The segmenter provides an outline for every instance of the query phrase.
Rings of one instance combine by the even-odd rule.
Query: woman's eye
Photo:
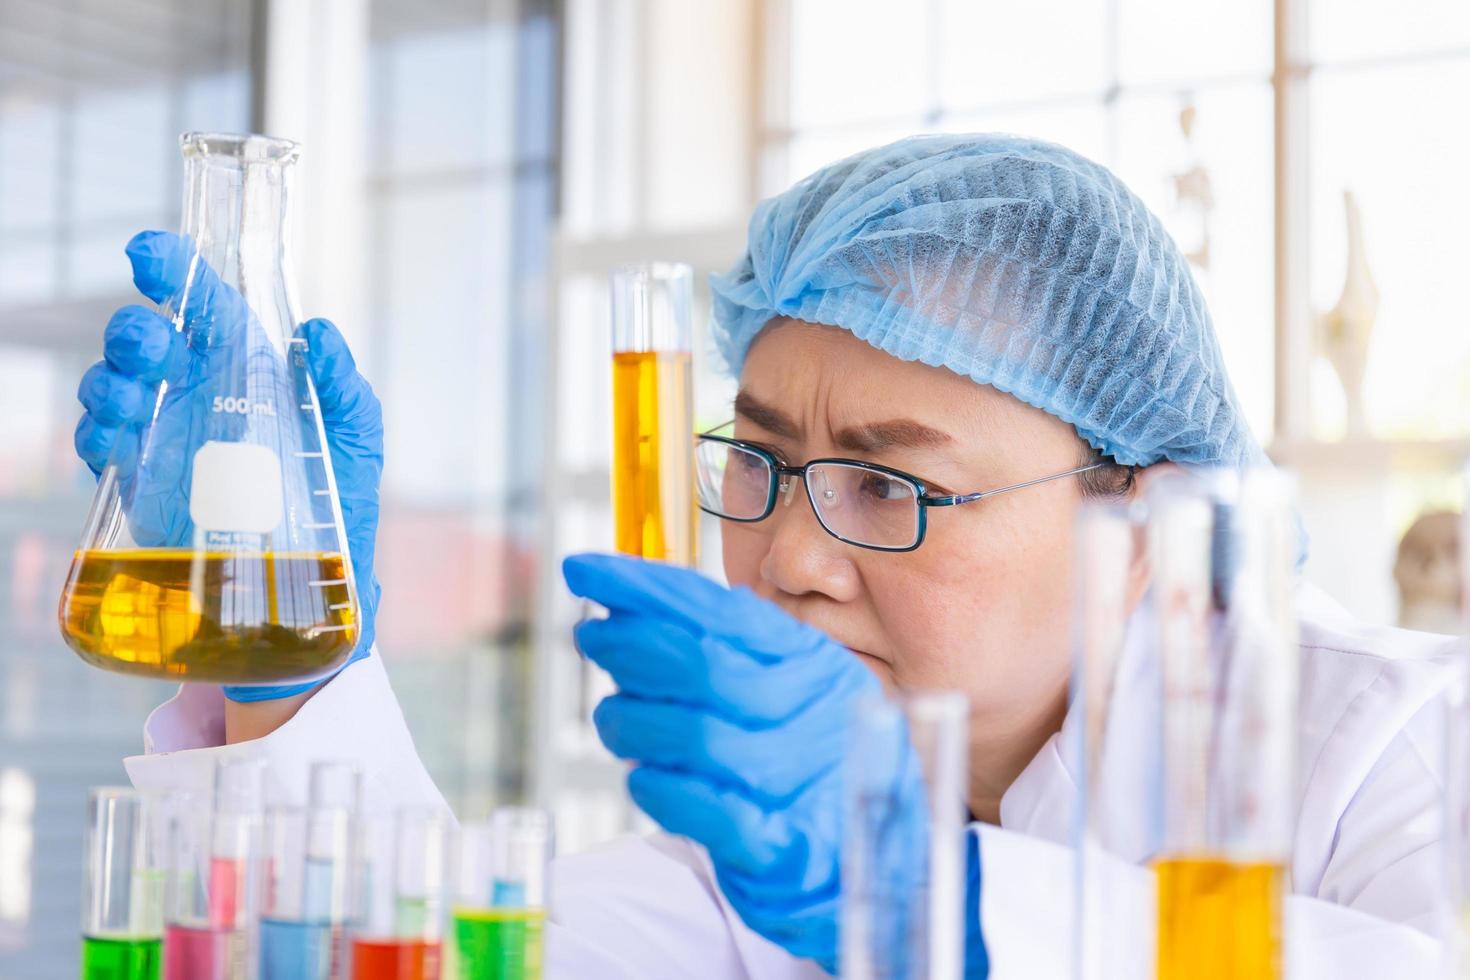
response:
[[[739,452],[735,454],[737,458],[736,466],[747,473],[755,473],[766,468],[766,464],[764,460],[752,454],[743,452]]]
[[[869,474],[863,476],[860,481],[859,488],[862,495],[868,499],[883,501],[899,496],[898,489],[893,480],[878,474]]]

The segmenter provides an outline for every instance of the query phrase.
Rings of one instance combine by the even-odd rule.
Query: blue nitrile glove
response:
[[[131,534],[140,544],[151,546],[181,545],[193,536],[187,502],[178,489],[186,485],[195,433],[210,408],[219,361],[211,359],[211,340],[251,326],[252,317],[238,293],[205,269],[198,270],[183,317],[193,334],[179,333],[161,314],[137,304],[116,310],[104,334],[104,358],[85,372],[77,393],[86,411],[75,430],[77,455],[96,473],[100,473],[113,449]],[[295,332],[307,340],[306,359],[316,389],[338,489],[360,606],[360,638],[348,663],[369,655],[381,590],[373,572],[383,443],[381,406],[367,381],[357,372],[344,338],[330,321],[313,318]],[[160,304],[177,296],[189,271],[190,249],[176,234],[147,230],[134,237],[126,247],[136,287],[148,299]],[[297,685],[224,687],[226,696],[237,701],[271,700],[304,693],[321,680]],[[153,431],[146,479],[140,479],[136,464],[140,431],[150,417],[161,380],[169,382]]]
[[[581,555],[566,559],[563,573],[572,592],[606,606],[609,618],[581,623],[575,637],[582,652],[610,673],[621,690],[598,705],[593,718],[601,739],[614,754],[638,764],[629,774],[629,792],[639,807],[669,832],[687,837],[706,847],[723,893],[748,926],[796,956],[813,959],[831,973],[837,965],[844,810],[843,770],[853,709],[879,692],[879,682],[850,651],[745,589],[729,590],[685,568],[617,556]],[[979,872],[977,850],[971,870],[969,976],[985,977],[987,964],[978,921]],[[907,852],[883,863],[919,868],[925,844],[921,820],[908,833],[894,835]],[[897,806],[897,811],[913,815],[924,811],[921,795]],[[912,759],[906,745],[876,755],[898,760]],[[918,780],[897,781],[916,795],[924,792]]]

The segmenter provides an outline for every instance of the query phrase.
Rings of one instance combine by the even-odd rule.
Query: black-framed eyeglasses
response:
[[[819,524],[832,536],[851,545],[886,552],[915,551],[924,541],[929,508],[962,505],[1076,475],[1106,466],[1107,462],[1096,462],[1063,472],[991,490],[962,494],[936,494],[919,478],[896,469],[852,459],[830,458],[814,459],[801,466],[789,466],[763,447],[707,432],[696,437],[696,471],[700,509],[715,516],[739,523],[756,523],[770,516],[781,493],[790,491],[790,479],[800,478]]]

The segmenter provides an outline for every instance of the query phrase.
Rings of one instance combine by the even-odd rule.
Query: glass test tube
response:
[[[1293,583],[1299,538],[1290,479],[1274,470],[1203,472],[1162,479],[1149,493],[1149,545],[1162,681],[1162,838],[1154,859],[1157,878],[1157,975],[1160,980],[1282,976],[1282,895],[1289,860],[1295,785],[1294,766],[1298,655]]]
[[[393,815],[376,815],[364,819],[357,855],[358,869],[352,880],[356,890],[354,928],[350,957],[352,980],[438,980],[441,974],[441,948],[450,826],[448,815],[438,809],[406,808]]]
[[[548,812],[536,808],[510,807],[497,809],[489,822],[463,825],[459,836],[458,875],[453,912],[454,944],[454,976],[460,980],[539,980],[542,974],[543,934],[547,903],[547,882],[554,841],[552,818]]]
[[[1146,761],[1157,740],[1158,717],[1135,710],[1139,693],[1147,700],[1157,688],[1157,675],[1147,676],[1153,664],[1140,655],[1150,647],[1126,644],[1129,617],[1141,596],[1132,593],[1130,571],[1141,549],[1138,523],[1130,509],[1115,503],[1084,503],[1077,514],[1074,574],[1074,667],[1072,677],[1073,747],[1080,771],[1076,831],[1077,879],[1073,975],[1081,980],[1124,977],[1138,972],[1126,957],[1133,951],[1118,927],[1111,900],[1135,871],[1135,862],[1156,844],[1140,816],[1145,811],[1145,788],[1137,782],[1137,773],[1157,770]]]
[[[252,964],[258,866],[260,858],[265,765],[262,760],[241,759],[220,763],[215,770],[213,810],[206,819],[198,807],[188,806],[176,813],[171,823],[167,888],[167,922],[164,953],[166,980],[248,980],[253,974]]]
[[[348,918],[347,886],[351,865],[351,848],[360,792],[359,772],[349,764],[325,762],[312,766],[307,807],[275,807],[267,813],[265,839],[265,878],[259,936],[261,980],[334,980],[345,975],[344,929]]]
[[[127,788],[100,787],[89,793],[88,817],[89,821],[83,903],[81,977],[85,980],[158,980],[162,959],[164,874],[163,834],[158,801]]]
[[[1450,855],[1447,879],[1444,883],[1450,908],[1445,915],[1443,977],[1470,978],[1470,465],[1466,465],[1462,480],[1463,497],[1460,544],[1461,622],[1461,651],[1448,697],[1449,707],[1446,713],[1446,780],[1443,833]]]
[[[1461,655],[1457,679],[1458,701],[1451,714],[1452,749],[1450,759],[1453,766],[1451,781],[1460,808],[1452,811],[1456,819],[1450,832],[1455,860],[1451,863],[1458,871],[1460,887],[1457,894],[1456,941],[1449,944],[1457,960],[1453,975],[1470,978],[1470,461],[1462,470],[1462,511],[1459,553],[1461,593]]]
[[[611,276],[613,375],[612,495],[616,550],[627,554],[692,566],[695,559],[697,513],[694,489],[691,334],[692,270],[685,264],[654,262],[615,271]]]
[[[878,697],[856,709],[844,773],[846,817],[842,862],[843,896],[840,929],[840,969],[843,980],[959,980],[965,971],[966,833],[966,784],[968,769],[968,702],[959,692],[907,693],[898,702]],[[916,867],[913,860],[916,836],[926,858]]]

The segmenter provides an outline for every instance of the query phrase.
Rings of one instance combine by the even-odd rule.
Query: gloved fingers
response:
[[[377,500],[383,450],[383,419],[381,405],[371,386],[357,370],[353,356],[343,336],[331,321],[314,317],[297,328],[297,336],[307,340],[305,355],[330,443],[339,492],[344,499],[355,498]]]
[[[118,428],[114,441],[109,461],[115,466],[119,480],[134,480],[139,459],[139,449],[143,427],[143,423],[128,423]]]
[[[604,698],[593,712],[593,720],[603,745],[620,758],[654,766],[693,773],[736,787],[769,810],[784,806],[813,781],[827,773],[834,760],[841,760],[846,725],[829,717],[831,712],[806,712],[790,724],[775,728],[748,729],[703,710],[680,704],[617,694]]]
[[[144,546],[172,546],[186,544],[192,532],[188,494],[191,485],[193,456],[204,440],[203,428],[209,408],[205,394],[198,391],[197,385],[168,388],[153,424],[144,435],[148,465],[134,474],[126,488],[123,506],[135,541]],[[120,447],[113,457],[123,455]]]
[[[811,652],[829,639],[746,589],[728,589],[689,569],[658,562],[608,554],[581,554],[568,557],[563,564],[564,579],[575,596],[593,599],[609,609],[646,614],[675,621],[694,631],[720,636],[759,659],[774,659]]]
[[[182,239],[174,233],[156,230],[145,230],[135,235],[126,245],[125,252],[132,268],[135,287],[146,297],[156,303],[162,304],[172,298],[182,287],[188,274],[192,250],[185,247]]]
[[[812,893],[836,889],[841,843],[840,806],[835,806],[829,823],[818,828],[819,838],[795,826],[782,810],[768,811],[727,785],[703,775],[646,765],[633,769],[628,777],[629,792],[636,805],[668,832],[691,838],[705,847],[716,868],[762,885],[752,895],[789,898],[795,888]]]
[[[721,715],[751,726],[778,724],[823,696],[839,696],[879,687],[875,678],[848,651],[832,643],[812,654],[771,660],[757,659],[720,638],[690,633],[684,625],[653,615],[614,611],[608,618],[581,622],[574,633],[578,648],[595,663],[607,670],[622,690],[638,695],[703,705]]]
[[[361,601],[376,607],[375,588],[369,588],[375,556],[375,538],[379,517],[380,507],[377,500],[349,496],[341,499],[343,524],[347,535],[350,558],[356,576]]]
[[[836,884],[802,895],[800,904],[793,902],[790,894],[753,894],[748,886],[757,880],[717,865],[714,870],[721,891],[747,925],[753,930],[797,957],[815,960],[830,974],[837,975],[837,953],[839,936],[840,892]],[[900,970],[895,976],[904,975]]]
[[[250,321],[248,305],[235,289],[220,279],[218,274],[197,252],[193,242],[170,232],[148,230],[135,235],[124,249],[132,267],[135,285],[143,295],[174,312],[181,310],[183,325],[190,331],[190,343],[197,351],[219,346]]]
[[[608,672],[620,689],[649,697],[660,697],[702,704],[709,704],[701,639],[676,624],[614,611],[607,619],[586,619],[574,628],[573,637],[577,649],[590,660]]]
[[[114,370],[104,361],[98,361],[84,374],[78,388],[78,398],[89,416],[102,425],[115,426],[138,419],[152,408],[151,392],[149,388],[134,378],[122,374]]]
[[[629,793],[636,805],[668,832],[689,838],[703,845],[715,860],[752,874],[761,874],[779,861],[778,849],[767,838],[768,816],[761,808],[738,792],[705,776],[652,766],[639,766],[628,774]]]
[[[99,474],[105,466],[117,436],[118,429],[114,426],[106,426],[98,422],[89,414],[84,414],[79,421],[74,432],[74,446],[78,455],[95,474]]]
[[[168,369],[176,332],[168,321],[153,311],[135,304],[122,307],[113,314],[104,330],[104,359],[120,374],[132,376],[144,382],[156,382],[164,377]]]
[[[124,501],[124,512],[127,518],[130,534],[141,547],[176,547],[186,545],[190,539],[193,526],[188,510],[189,502],[187,495],[178,484],[144,480],[135,483],[131,498]]]
[[[78,397],[86,412],[75,429],[74,444],[78,455],[95,474],[99,474],[109,460],[116,464],[119,477],[130,478],[135,471],[139,431],[151,418],[155,392],[152,387],[116,371],[105,361],[99,361],[85,373],[78,389]]]

